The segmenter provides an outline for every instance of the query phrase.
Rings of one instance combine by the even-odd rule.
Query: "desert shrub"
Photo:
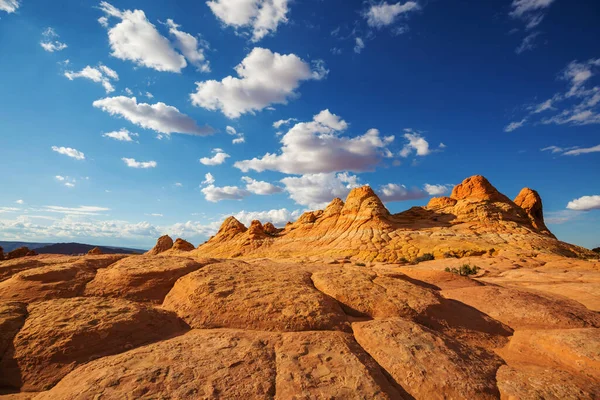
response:
[[[479,272],[480,268],[476,266],[472,266],[469,264],[463,264],[463,265],[458,268],[458,269],[453,267],[453,268],[446,267],[444,271],[449,272],[462,276],[468,276],[477,274]]]
[[[364,267],[366,266],[366,264],[361,262],[358,262],[354,264],[357,266]]]
[[[414,261],[415,264],[421,262],[434,260],[436,258],[430,253],[426,253],[416,258]]]
[[[592,251],[600,254],[600,247],[598,247],[593,249],[592,250]]]
[[[404,257],[401,258],[397,261],[400,263],[409,263],[408,259],[407,259]]]

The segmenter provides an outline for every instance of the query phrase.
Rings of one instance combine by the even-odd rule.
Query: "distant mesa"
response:
[[[415,207],[401,213],[391,214],[369,185],[353,189],[344,201],[336,197],[324,210],[309,211],[302,214],[298,220],[279,229],[269,223],[263,225],[260,221],[252,221],[249,228],[233,217],[228,217],[221,226],[219,232],[196,250],[198,256],[209,257],[277,258],[328,257],[340,258],[349,257],[366,261],[397,262],[417,259],[425,254],[432,254],[435,258],[461,257],[491,253],[504,249],[516,249],[574,257],[580,255],[591,254],[589,250],[556,240],[544,223],[542,200],[537,192],[528,188],[523,189],[513,201],[499,191],[483,176],[477,175],[468,178],[454,188],[449,197],[432,198],[426,207]]]

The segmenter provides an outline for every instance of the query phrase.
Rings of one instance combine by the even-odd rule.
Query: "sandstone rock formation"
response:
[[[21,247],[7,253],[4,257],[8,260],[29,256],[34,256],[38,254],[33,250],[31,250],[27,247]]]
[[[199,269],[208,264],[216,261],[208,259],[195,261],[187,258],[179,257],[145,256],[132,256],[119,261],[104,269],[98,271],[93,280],[88,283],[85,289],[85,296],[96,296],[122,298],[138,301],[160,303],[171,289],[177,280],[181,277]]]
[[[4,251],[2,247],[0,245],[0,261],[4,260],[5,256],[4,255]]]
[[[99,247],[94,247],[94,248],[88,251],[87,254],[90,255],[101,255],[103,254]]]
[[[369,187],[354,189],[345,201],[336,198],[323,210],[309,211],[282,229],[255,220],[248,227],[229,217],[214,238],[192,251],[188,242],[162,237],[149,255],[34,256],[0,261],[0,399],[101,399],[105,398],[252,399],[598,399],[600,395],[600,263],[595,253],[556,240],[544,225],[541,201],[535,192],[525,188],[513,202],[478,175],[457,186],[450,197],[433,198],[426,206],[391,215]],[[465,264],[478,267],[478,274],[467,277],[444,271],[448,268],[459,268]]]
[[[274,331],[335,330],[349,330],[344,312],[336,301],[312,287],[311,272],[298,270],[297,266],[289,266],[265,263],[258,267],[238,261],[229,261],[209,265],[179,279],[164,300],[163,307],[175,312],[193,328],[232,328]]]
[[[179,238],[173,243],[172,250],[183,251],[185,252],[194,250],[195,248],[196,247],[189,242],[183,239]]]
[[[367,186],[351,190],[345,202],[337,198],[324,210],[306,212],[295,222],[279,230],[269,228],[268,232],[259,221],[253,221],[249,229],[232,217],[227,218],[216,235],[196,250],[197,256],[258,258],[262,257],[279,258],[298,258],[349,257],[362,261],[391,262],[412,261],[425,254],[433,254],[436,258],[473,256],[507,250],[515,251],[556,254],[564,256],[588,256],[593,254],[585,249],[556,240],[544,224],[541,199],[537,193],[525,188],[516,199],[517,204],[498,191],[483,176],[473,176],[454,188],[450,197],[433,198],[426,207],[415,207],[399,214],[390,214],[371,188]]]
[[[78,365],[103,356],[122,352],[139,345],[170,337],[175,334],[185,332],[186,326],[171,313],[123,300],[96,298],[77,298],[75,299],[60,299],[34,303],[28,306],[28,315],[25,323],[0,361],[0,385],[19,388],[25,391],[36,391],[48,389]]]
[[[145,253],[145,254],[150,255],[156,255],[171,249],[173,246],[173,241],[170,236],[166,235],[162,236],[158,239],[156,244],[152,249]]]

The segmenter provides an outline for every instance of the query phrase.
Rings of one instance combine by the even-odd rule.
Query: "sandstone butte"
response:
[[[449,197],[432,198],[428,205],[392,215],[369,187],[355,188],[344,201],[335,198],[325,210],[307,212],[281,229],[255,220],[247,227],[230,216],[215,236],[197,248],[185,240],[162,236],[155,247],[144,255],[104,255],[94,250],[84,256],[34,255],[23,249],[0,262],[0,399],[460,399],[600,399],[600,263],[595,252],[557,240],[544,223],[542,200],[537,192],[526,188],[512,201],[479,175],[456,186]],[[465,263],[479,268],[470,276],[455,274]]]

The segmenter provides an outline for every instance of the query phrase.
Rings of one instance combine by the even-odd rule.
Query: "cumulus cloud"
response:
[[[182,113],[176,108],[161,102],[154,104],[138,103],[136,97],[115,96],[94,101],[93,106],[109,113],[110,115],[123,117],[133,123],[146,129],[151,129],[157,132],[165,134],[178,133],[203,136],[213,134],[215,130],[207,126],[199,127],[193,119]]]
[[[84,153],[77,150],[73,148],[68,147],[64,147],[52,146],[51,149],[55,152],[59,153],[78,160],[83,160],[86,158],[85,157]]]
[[[420,8],[419,3],[412,1],[408,1],[403,4],[400,2],[392,4],[385,2],[378,4],[372,4],[364,14],[365,17],[369,26],[375,28],[382,28],[392,24],[402,15],[419,10]]]
[[[230,126],[227,126],[226,129],[227,134],[228,134],[235,137],[232,141],[233,144],[238,144],[245,143],[245,138],[244,133],[239,132],[234,128]]]
[[[389,151],[386,147],[394,141],[394,136],[382,137],[377,129],[371,129],[363,135],[355,137],[345,137],[338,135],[349,125],[343,120],[328,110],[324,110],[314,116],[311,122],[296,123],[281,139],[282,146],[279,154],[269,153],[260,158],[235,162],[234,166],[245,172],[252,170],[259,172],[270,170],[293,174],[328,173],[339,171],[348,171],[359,172],[372,170]]]
[[[55,52],[65,50],[68,46],[64,43],[58,40],[59,36],[53,28],[49,27],[42,33],[42,40],[40,44],[43,49],[48,52]]]
[[[600,195],[595,195],[591,196],[584,196],[577,199],[573,200],[568,203],[567,208],[568,209],[576,211],[588,211],[598,209],[600,209]]]
[[[133,137],[137,137],[140,135],[139,134],[131,132],[124,128],[123,128],[118,131],[114,131],[103,134],[102,136],[105,137],[111,138],[119,141],[132,142],[134,141]]]
[[[431,152],[429,145],[426,139],[422,137],[419,133],[408,130],[403,136],[408,141],[400,152],[400,157],[407,157],[415,152],[417,156],[428,156]]]
[[[188,33],[179,30],[180,26],[176,24],[173,20],[167,19],[166,25],[169,27],[169,32],[174,38],[174,46],[181,51],[181,52],[190,63],[196,67],[198,71],[205,72],[210,72],[210,65],[205,56],[204,51],[207,44],[205,41],[200,41],[195,37]]]
[[[560,80],[567,83],[565,90],[556,93],[550,98],[540,103],[524,107],[529,113],[520,121],[511,123],[504,130],[508,132],[519,128],[528,122],[535,123],[561,125],[581,125],[600,124],[600,87],[593,82],[600,70],[600,58],[587,60],[583,62],[575,61],[570,62],[560,74]]]
[[[231,186],[217,187],[213,185],[215,184],[211,184],[200,190],[204,195],[206,200],[215,203],[224,200],[241,200],[251,194],[250,192],[244,189],[240,188],[236,186]]]
[[[88,65],[79,72],[67,71],[63,74],[70,80],[73,80],[77,78],[81,78],[88,79],[94,82],[102,84],[107,94],[115,91],[114,87],[111,80],[118,80],[119,78],[117,73],[113,70],[103,65],[99,65],[98,67],[92,67]]]
[[[279,120],[273,123],[273,127],[277,129],[278,129],[283,126],[291,124],[293,122],[297,121],[297,119],[295,118],[290,118],[283,120]]]
[[[122,158],[122,159],[128,167],[133,168],[139,168],[143,169],[154,168],[158,165],[156,161],[151,161],[141,162],[136,160],[132,158],[124,158],[126,157]]]
[[[437,184],[439,185],[424,184],[424,189],[427,194],[431,196],[441,196],[446,194],[452,189],[452,185],[445,185]]]
[[[76,179],[66,176],[56,175],[55,178],[58,182],[62,183],[63,185],[67,187],[72,188],[76,186]]]
[[[313,68],[306,62],[294,54],[281,55],[262,48],[254,48],[238,66],[234,67],[238,77],[228,76],[220,81],[212,80],[201,82],[196,82],[197,91],[189,95],[194,105],[210,110],[219,110],[229,118],[237,118],[243,114],[257,112],[273,104],[286,104],[289,99],[297,96],[296,90],[302,81],[323,79],[328,73],[322,61],[313,63]]]
[[[267,35],[275,32],[280,24],[287,22],[288,4],[288,0],[211,0],[206,3],[210,8],[213,13],[223,24],[239,29],[247,29],[251,30],[251,40],[255,43]]]
[[[100,8],[108,19],[103,20],[107,28],[110,26],[108,18],[117,18],[121,21],[107,31],[112,52],[111,55],[119,59],[132,61],[138,65],[154,69],[158,71],[179,72],[187,66],[186,58],[176,51],[167,38],[161,35],[156,28],[146,17],[143,10],[120,10],[103,0],[100,4]]]
[[[263,223],[271,222],[273,225],[282,227],[288,222],[292,222],[302,215],[300,210],[289,211],[287,208],[283,208],[281,209],[276,209],[265,211],[247,211],[243,210],[233,215],[236,219],[247,226],[249,226],[253,220],[258,220]]]
[[[18,200],[16,200],[15,203],[18,204],[22,205],[24,204],[24,200],[20,199]]]
[[[411,200],[421,199],[427,196],[426,192],[420,189],[416,188],[412,188],[410,189],[403,185],[390,183],[380,187],[378,191],[378,195],[383,202],[391,202]]]
[[[334,197],[345,198],[351,189],[360,186],[358,177],[347,173],[319,173],[317,174],[306,174],[299,177],[287,177],[281,180],[290,196],[297,204],[303,205],[313,209],[321,209],[327,206]]]
[[[213,175],[211,173],[207,173],[206,175],[205,173],[205,179],[206,180],[202,181],[202,185],[211,185],[215,183],[215,179]]]
[[[210,157],[204,157],[199,160],[199,162],[203,164],[203,165],[212,166],[220,165],[224,163],[226,159],[230,157],[230,156],[221,149],[218,148],[211,151],[214,153],[214,156],[209,158]]]
[[[8,13],[12,13],[16,11],[19,8],[20,4],[19,0],[0,0],[0,10]]]
[[[254,194],[261,195],[268,195],[282,192],[283,188],[272,184],[268,182],[255,180],[249,177],[245,176],[241,178],[246,184],[246,190]]]

